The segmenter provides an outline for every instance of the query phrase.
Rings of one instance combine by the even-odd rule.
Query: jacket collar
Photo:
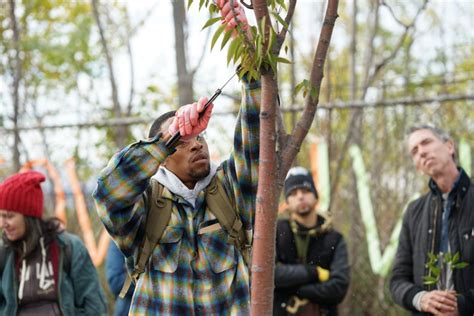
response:
[[[196,201],[199,194],[201,192],[207,187],[216,173],[217,169],[217,165],[211,162],[210,167],[210,173],[205,177],[197,182],[194,188],[192,189],[187,188],[177,176],[173,173],[164,167],[160,166],[156,174],[152,178],[156,179],[160,183],[165,187],[172,193],[181,197],[188,202],[194,207],[196,207]]]
[[[291,228],[294,234],[297,234],[315,236],[327,232],[332,229],[332,220],[329,214],[323,213],[319,214],[318,212],[316,226],[312,227],[313,228],[308,228],[300,224],[293,220],[289,220]]]
[[[454,183],[452,188],[449,194],[455,194],[459,193],[461,199],[464,198],[464,197],[468,190],[471,183],[470,179],[462,167],[458,167],[459,172],[460,172],[458,177]],[[433,179],[430,179],[428,184],[431,191],[434,195],[440,195],[442,194],[437,185]]]

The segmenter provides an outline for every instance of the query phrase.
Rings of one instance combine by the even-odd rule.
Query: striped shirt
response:
[[[239,250],[227,242],[227,233],[221,229],[209,232],[198,234],[199,229],[216,220],[207,208],[204,196],[204,191],[199,194],[194,207],[180,196],[172,194],[165,186],[162,196],[173,200],[173,207],[170,221],[154,251],[145,271],[139,279],[132,302],[131,311],[132,315],[248,315],[250,311],[250,285],[249,271]],[[115,155],[100,175],[94,195],[99,216],[108,231],[126,257],[137,259],[137,251],[143,241],[145,229],[145,210],[142,195],[149,184],[149,180],[169,154],[162,139],[139,141],[128,146]],[[243,84],[243,98],[235,129],[233,150],[229,158],[222,163],[216,174],[224,184],[235,203],[247,234],[252,237],[254,220],[258,169],[260,83]]]

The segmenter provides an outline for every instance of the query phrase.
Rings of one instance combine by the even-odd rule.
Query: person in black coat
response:
[[[343,236],[332,228],[330,217],[317,214],[316,208],[318,194],[311,176],[307,170],[301,167],[293,167],[289,172],[285,181],[284,190],[289,212],[289,219],[279,219],[277,226],[276,249],[275,284],[273,315],[337,315],[337,305],[342,302],[346,294],[350,280],[350,272],[347,249]]]
[[[466,172],[456,164],[454,142],[448,134],[439,128],[429,125],[418,125],[409,130],[407,141],[408,149],[417,170],[430,177],[428,193],[411,203],[405,212],[396,256],[390,281],[390,290],[395,302],[416,315],[428,313],[437,315],[454,316],[474,315],[474,186]],[[438,283],[433,285],[426,284],[426,277],[430,275],[434,278],[436,269],[428,269],[427,264],[430,256],[444,256],[448,253],[457,257],[460,263],[467,263],[466,267],[453,267],[449,264],[438,262],[438,266],[442,267]]]

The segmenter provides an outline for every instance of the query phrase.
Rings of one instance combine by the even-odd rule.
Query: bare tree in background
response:
[[[428,0],[423,0],[422,4],[418,9],[410,23],[403,23],[396,17],[390,6],[383,1],[369,0],[373,7],[370,11],[372,16],[368,25],[368,35],[363,65],[362,76],[360,88],[357,86],[352,87],[354,91],[351,90],[351,96],[356,98],[352,101],[361,101],[365,100],[368,90],[380,76],[384,69],[402,50],[405,41],[415,30],[416,23],[421,14],[427,8]],[[405,29],[399,37],[394,47],[379,59],[375,58],[375,40],[379,27],[379,17],[381,5],[386,6],[394,19]],[[337,192],[337,188],[342,170],[341,166],[346,157],[346,153],[352,141],[360,145],[362,141],[362,133],[361,129],[362,123],[362,110],[355,110],[351,120],[343,146],[341,155],[340,155],[335,169],[336,171],[331,187],[331,201],[335,192]],[[354,73],[353,83],[358,82],[356,73]],[[358,54],[355,46],[352,54]],[[356,32],[351,36],[357,36]],[[355,57],[350,57],[353,58],[355,64]]]
[[[178,104],[180,105],[189,104],[195,101],[193,95],[194,91],[193,84],[195,71],[190,71],[188,68],[188,62],[186,45],[187,35],[187,23],[185,5],[184,0],[172,0],[173,11],[173,15],[175,38],[176,62],[178,82]]]
[[[192,103],[195,101],[194,96],[194,77],[204,58],[210,34],[210,30],[209,28],[204,43],[202,46],[202,52],[195,66],[191,68],[189,61],[190,50],[187,45],[188,35],[189,37],[187,19],[186,15],[185,0],[172,0],[174,29],[175,35],[175,48],[176,52],[175,57],[177,73],[178,106]]]
[[[92,0],[92,5],[94,17],[99,31],[100,39],[103,51],[105,55],[109,76],[109,80],[111,89],[112,109],[114,116],[119,119],[124,116],[124,112],[121,106],[119,99],[117,85],[114,71],[113,58],[111,51],[110,51],[108,42],[105,36],[104,28],[102,24],[101,17],[99,10],[99,0]],[[124,125],[119,125],[113,132],[114,141],[117,147],[121,148],[125,146],[128,142],[128,134],[129,136],[128,126]]]
[[[13,153],[13,157],[14,171],[19,171],[20,167],[20,154],[19,150],[20,142],[20,136],[18,127],[18,123],[20,110],[20,104],[19,95],[20,83],[22,76],[22,62],[20,56],[20,32],[18,26],[17,19],[15,11],[15,0],[9,0],[10,16],[10,22],[13,35],[14,62],[13,77],[12,91],[13,107],[13,132],[14,138]]]

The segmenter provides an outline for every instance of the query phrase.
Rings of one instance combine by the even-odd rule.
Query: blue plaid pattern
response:
[[[170,221],[153,253],[146,270],[137,283],[130,312],[134,315],[248,315],[250,311],[250,281],[248,269],[240,252],[232,245],[227,243],[227,233],[222,229],[198,235],[199,228],[214,220],[214,216],[207,210],[203,191],[198,198],[195,209],[180,197],[172,194],[165,188],[162,196],[173,200],[173,208]],[[136,259],[138,247],[144,239],[145,211],[142,196],[148,185],[150,177],[155,174],[159,166],[170,153],[166,149],[163,138],[154,142],[142,141],[129,145],[114,156],[100,175],[94,195],[99,215],[107,230],[117,243],[126,256]],[[234,148],[228,160],[224,161],[218,170],[216,175],[224,184],[235,203],[245,228],[251,237],[253,230],[257,184],[259,150],[259,122],[260,84],[256,82],[250,84],[244,83],[242,104],[238,117],[234,135]]]

